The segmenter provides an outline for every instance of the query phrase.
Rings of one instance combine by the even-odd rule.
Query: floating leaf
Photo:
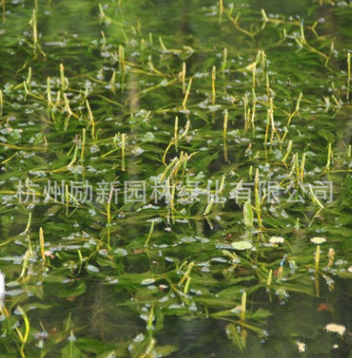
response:
[[[127,256],[127,251],[125,249],[121,248],[118,248],[113,252],[118,254],[116,255],[120,257],[124,256]]]
[[[153,141],[155,137],[153,133],[151,132],[147,132],[141,140],[144,142]]]
[[[240,241],[236,242],[234,242],[230,245],[236,250],[245,250],[250,249],[254,246],[248,241]]]
[[[99,271],[100,270],[96,267],[92,265],[88,265],[87,268],[87,270],[91,272],[98,273]]]
[[[333,323],[332,323],[325,325],[325,330],[328,332],[334,332],[339,334],[342,335],[345,333],[346,329],[346,327],[345,326]]]
[[[273,236],[275,237],[271,237],[269,240],[270,243],[276,244],[280,244],[284,242],[285,241],[283,237],[279,237]]]
[[[302,342],[298,341],[296,341],[296,345],[297,343],[299,353],[302,353],[306,351],[306,344]]]
[[[313,237],[310,241],[315,244],[319,245],[327,241],[326,240],[326,239],[322,237]]]
[[[155,279],[153,278],[147,278],[149,279],[145,279],[140,283],[143,285],[149,285],[154,283],[155,281]]]

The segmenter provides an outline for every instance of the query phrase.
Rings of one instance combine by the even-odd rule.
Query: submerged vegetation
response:
[[[115,0],[98,4],[94,0],[59,1],[3,1],[0,34],[0,195],[1,199],[0,216],[0,357],[100,357],[259,357],[351,357],[352,342],[352,245],[349,241],[352,232],[351,65],[352,4],[344,1],[265,1],[198,0],[142,1]]]

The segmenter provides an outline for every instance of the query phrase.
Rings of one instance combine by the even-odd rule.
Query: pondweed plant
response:
[[[347,239],[350,235],[350,189],[351,155],[349,115],[351,46],[348,5],[321,8],[310,1],[294,4],[295,14],[279,14],[269,1],[262,10],[230,1],[196,0],[191,4],[152,2],[147,3],[112,1],[97,5],[86,1],[26,4],[6,3],[6,20],[0,33],[2,58],[13,58],[2,63],[3,86],[0,90],[0,161],[1,165],[0,270],[7,276],[2,308],[0,349],[6,357],[71,356],[123,357],[182,356],[297,356],[298,348],[292,341],[292,335],[307,343],[310,355],[329,356],[336,342],[322,327],[332,321],[348,326],[349,284],[352,248]],[[312,247],[309,238],[325,234],[326,240]],[[320,314],[320,304],[328,302],[332,307]],[[298,315],[309,332],[296,324]],[[348,333],[338,343],[350,344]],[[32,22],[24,24],[23,15]]]

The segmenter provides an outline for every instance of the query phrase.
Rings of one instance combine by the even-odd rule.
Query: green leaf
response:
[[[110,354],[113,350],[115,347],[115,345],[107,342],[103,342],[99,340],[86,337],[84,338],[77,338],[76,342],[75,343],[79,349],[80,349],[84,352],[90,354],[99,354],[99,356],[105,354]]]
[[[272,313],[268,311],[261,308],[260,308],[255,312],[246,317],[253,319],[259,319],[268,317],[272,315]]]
[[[86,284],[82,281],[77,281],[73,283],[68,283],[64,284],[59,288],[58,292],[58,296],[62,298],[73,297],[79,296],[85,293],[86,291]]]
[[[143,334],[139,334],[133,341],[130,346],[129,348],[130,356],[133,358],[137,358],[143,355],[143,354],[146,350],[148,346],[149,341]]]
[[[318,135],[325,139],[328,143],[332,143],[332,145],[335,141],[335,137],[334,134],[330,131],[326,129],[319,129],[317,133],[318,133]]]
[[[253,213],[252,206],[250,202],[251,201],[246,201],[243,208],[244,222],[245,224],[248,228],[253,227]]]
[[[73,342],[69,342],[61,351],[61,357],[64,358],[84,358],[87,356],[81,352],[75,345]]]
[[[230,324],[226,326],[226,332],[227,336],[238,349],[239,349],[242,353],[245,347],[245,343],[243,340],[243,335],[241,338],[238,332],[237,328],[235,324]]]
[[[168,356],[172,353],[178,351],[178,349],[176,346],[170,345],[166,345],[168,346],[159,346],[155,348],[155,352],[157,357],[164,357]]]

